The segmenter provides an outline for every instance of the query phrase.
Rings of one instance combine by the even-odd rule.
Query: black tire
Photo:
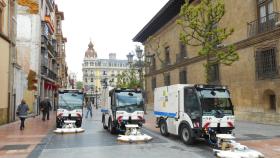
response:
[[[82,124],[82,121],[78,120],[77,120],[75,125],[76,125],[77,128],[80,128]]]
[[[184,144],[188,145],[192,145],[194,142],[194,138],[191,130],[189,126],[185,124],[183,124],[180,129],[180,136]]]
[[[59,121],[56,117],[56,128],[62,128],[62,124],[61,121]]]
[[[114,128],[112,124],[111,117],[108,121],[108,129],[111,134],[115,134],[115,126]]]
[[[168,136],[169,135],[166,121],[165,120],[161,120],[160,123],[160,129],[161,135],[166,136]]]
[[[56,124],[56,128],[62,128],[61,124],[57,122]]]
[[[107,129],[108,128],[105,123],[105,116],[103,114],[102,119],[103,129]]]

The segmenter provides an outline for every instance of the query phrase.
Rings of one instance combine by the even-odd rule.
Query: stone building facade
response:
[[[277,0],[249,0],[243,1],[229,0],[225,0],[225,14],[218,26],[233,28],[235,31],[222,45],[234,44],[239,55],[240,59],[230,66],[220,65],[215,65],[211,71],[211,79],[212,83],[226,85],[229,87],[235,109],[235,113],[238,119],[255,121],[263,123],[280,124],[280,63],[280,58],[279,54],[280,46],[280,2]],[[153,92],[154,88],[166,85],[181,83],[189,83],[193,84],[200,83],[205,83],[205,79],[203,63],[205,63],[205,58],[198,56],[198,48],[184,45],[179,41],[179,34],[181,30],[176,21],[179,17],[180,8],[184,4],[184,0],[170,0],[132,40],[144,43],[146,55],[154,55],[151,66],[146,69],[146,82],[148,101],[148,108],[153,109]],[[156,50],[151,48],[158,45],[161,47]],[[153,40],[147,40],[151,36],[156,38]]]
[[[9,106],[10,102],[9,98],[11,97],[11,85],[9,81],[11,79],[10,77],[11,65],[10,67],[12,60],[12,54],[14,54],[15,48],[15,42],[14,35],[16,31],[15,32],[14,26],[14,22],[13,17],[15,20],[15,17],[14,12],[15,14],[14,2],[9,0],[0,0],[0,50],[1,54],[0,63],[0,85],[1,89],[0,96],[0,125],[8,122],[10,117],[9,113],[10,109]]]
[[[88,93],[100,92],[102,85],[101,81],[104,81],[105,78],[111,86],[115,86],[117,81],[116,76],[121,73],[125,70],[128,69],[128,65],[127,60],[122,60],[116,59],[116,54],[114,53],[110,53],[109,55],[109,59],[99,59],[97,58],[97,54],[92,43],[91,41],[88,46],[88,50],[85,53],[85,55],[82,67],[83,75],[83,82],[85,91]]]
[[[55,24],[56,28],[55,32],[57,44],[57,53],[58,51],[57,58],[57,71],[58,79],[57,83],[60,89],[61,88],[67,88],[67,83],[68,83],[67,79],[68,73],[68,67],[65,59],[66,59],[65,45],[67,41],[67,38],[63,36],[62,26],[62,22],[64,19],[64,12],[58,10],[58,6],[56,4],[55,9],[55,18],[56,16]]]

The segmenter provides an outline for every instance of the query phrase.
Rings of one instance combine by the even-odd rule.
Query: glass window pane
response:
[[[266,14],[266,9],[264,5],[260,7],[260,22],[262,23],[266,22],[266,16],[265,18]]]

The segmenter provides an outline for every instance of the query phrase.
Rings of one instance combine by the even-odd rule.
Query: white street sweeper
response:
[[[156,123],[159,128],[162,135],[167,136],[169,133],[180,136],[182,140],[185,144],[192,144],[196,138],[205,138],[210,144],[215,145],[217,140],[216,138],[216,134],[230,134],[234,128],[234,120],[235,120],[233,108],[230,97],[230,94],[228,90],[225,86],[213,85],[204,85],[182,84],[178,84],[174,85],[155,88],[154,95],[154,113],[157,119]]]
[[[127,140],[134,141],[144,141],[152,139],[146,135],[140,133],[140,129],[145,121],[144,118],[144,101],[143,94],[141,89],[117,88],[107,87],[102,90],[101,99],[101,107],[103,128],[108,130],[111,133],[125,133],[125,135],[122,135],[117,139],[125,141]]]
[[[83,105],[84,95],[82,91],[73,89],[66,89],[64,90],[59,90],[59,92],[58,96],[59,96],[57,113],[56,118],[56,125],[57,129],[53,132],[62,134],[69,133],[77,133],[84,132],[84,129],[81,128],[83,115]]]

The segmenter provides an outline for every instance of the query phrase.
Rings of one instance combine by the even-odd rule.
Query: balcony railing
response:
[[[48,71],[47,67],[41,66],[41,74],[43,75],[47,75]]]
[[[43,66],[47,68],[48,66],[48,60],[42,57],[41,60],[41,66]]]
[[[247,26],[248,37],[252,37],[257,35],[263,33],[276,29],[277,25],[280,26],[280,24],[279,13],[275,12],[263,17],[258,19],[254,21],[248,23]]]
[[[47,74],[48,78],[54,79],[52,80],[57,80],[57,76],[56,73],[51,70],[49,70],[48,72],[48,76]]]

